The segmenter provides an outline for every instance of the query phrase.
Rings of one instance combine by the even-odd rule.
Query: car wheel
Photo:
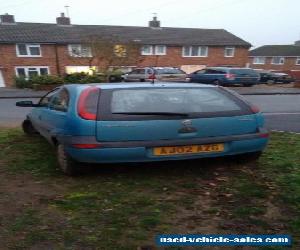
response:
[[[269,80],[268,79],[267,84],[274,84],[276,82],[273,80]]]
[[[246,87],[252,87],[254,85],[252,84],[246,84],[242,86]]]
[[[214,80],[213,82],[213,86],[214,85],[220,86],[221,84],[222,83],[218,80]]]
[[[58,144],[57,149],[57,157],[58,163],[60,168],[63,173],[70,176],[74,176],[79,174],[79,163],[74,160],[67,154],[65,150],[65,146],[62,144]]]
[[[233,160],[238,163],[247,163],[256,162],[260,157],[262,153],[261,151],[257,151],[259,152],[255,152],[247,153],[239,155],[233,156]]]
[[[140,79],[140,82],[145,82],[145,79]]]
[[[24,120],[22,124],[22,128],[25,134],[29,135],[30,136],[35,136],[39,134],[33,126],[30,120],[26,119],[27,120]]]

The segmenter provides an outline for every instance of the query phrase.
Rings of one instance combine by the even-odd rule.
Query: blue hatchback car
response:
[[[102,83],[87,85],[76,84],[62,86],[51,91],[40,100],[38,104],[34,104],[30,101],[17,102],[17,106],[34,107],[23,123],[24,132],[31,135],[40,134],[57,148],[57,156],[59,164],[63,172],[69,175],[75,174],[80,167],[80,163],[104,163],[179,160],[208,157],[215,157],[231,155],[239,155],[249,159],[257,158],[268,142],[268,133],[264,128],[264,118],[257,108],[249,104],[241,97],[235,93],[218,86],[183,83]]]
[[[220,85],[224,86],[233,85],[240,85],[248,87],[252,86],[259,83],[260,79],[260,75],[255,70],[248,68],[242,68],[220,67],[209,67],[204,69],[200,70],[188,75],[187,81],[191,82],[209,84]]]

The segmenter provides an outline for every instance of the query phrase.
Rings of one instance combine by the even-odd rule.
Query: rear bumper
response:
[[[79,149],[66,145],[67,153],[74,159],[80,162],[93,163],[106,163],[129,162],[146,162],[155,161],[178,160],[213,157],[241,154],[251,152],[261,151],[267,146],[268,138],[263,137],[264,133],[258,133],[256,134],[225,137],[196,139],[198,140],[171,141],[162,143],[161,141],[144,143],[146,142],[127,142],[131,144],[123,145],[119,142],[115,143],[113,142],[99,144],[99,148],[91,149]],[[153,148],[160,146],[169,146],[192,145],[214,144],[212,143],[224,143],[224,151],[218,152],[203,153],[167,156],[157,156],[153,155]]]

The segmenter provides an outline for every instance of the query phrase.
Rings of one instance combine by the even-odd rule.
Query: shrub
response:
[[[64,77],[64,81],[67,83],[79,83],[88,76],[86,73],[80,72],[82,73],[78,73],[66,74]]]
[[[64,84],[64,79],[58,76],[52,75],[41,75],[39,76],[35,76],[31,78],[30,79],[31,85],[35,84],[42,85],[60,85]]]
[[[32,86],[32,85],[31,81],[25,79],[25,77],[15,77],[14,80],[14,85],[18,88],[31,88]]]

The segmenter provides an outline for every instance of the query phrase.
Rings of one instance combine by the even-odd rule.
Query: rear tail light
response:
[[[250,108],[253,113],[259,113],[260,111],[260,110],[257,106],[253,105],[251,105]]]
[[[90,149],[99,148],[100,146],[100,144],[72,144],[72,147],[79,149]]]
[[[88,120],[96,120],[97,114],[97,110],[99,94],[100,94],[100,89],[96,87],[90,87],[88,88],[83,90],[79,98],[77,107],[78,115],[82,118]]]
[[[258,136],[261,138],[268,138],[269,137],[269,133],[263,133]]]
[[[228,73],[228,74],[225,75],[225,77],[229,80],[234,80],[236,76],[236,75]]]
[[[155,80],[156,78],[155,74],[150,74],[152,75],[149,75],[148,79],[151,80]]]

